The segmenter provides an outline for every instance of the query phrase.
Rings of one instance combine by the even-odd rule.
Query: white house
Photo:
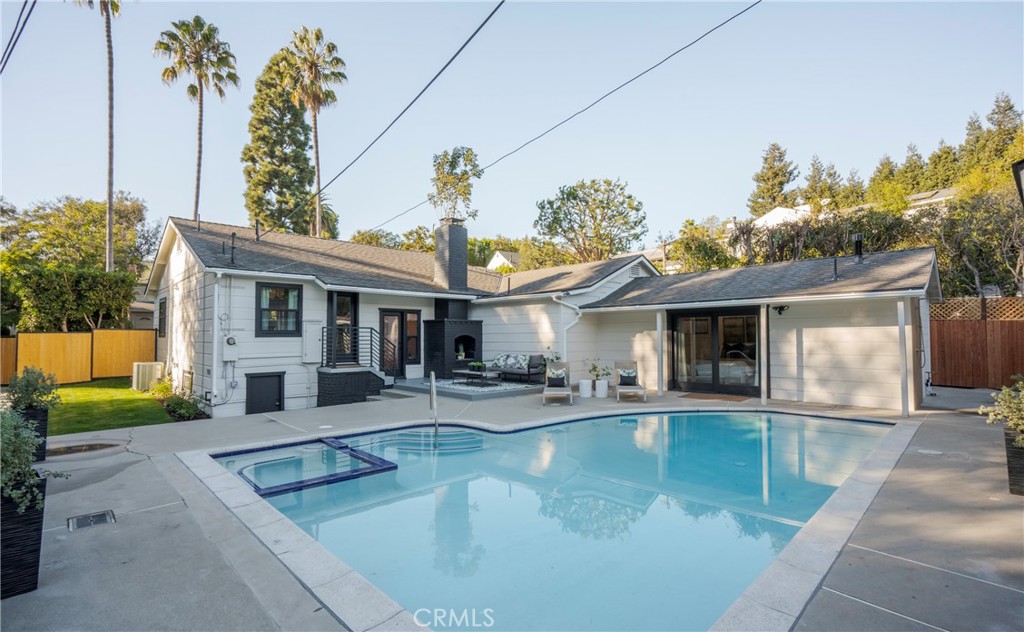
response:
[[[486,268],[492,271],[496,271],[502,268],[510,268],[514,270],[518,269],[520,261],[520,253],[512,251],[499,250],[494,252],[491,259],[487,264]]]
[[[258,235],[250,228],[172,219],[167,223],[147,291],[157,304],[158,354],[175,381],[206,401],[206,409],[213,417],[359,401],[397,378],[418,379],[431,370],[445,377],[460,362],[492,358],[499,353],[557,353],[570,362],[573,378],[583,377],[584,359],[637,360],[642,382],[660,393],[670,389],[732,393],[776,399],[911,410],[919,405],[928,364],[928,304],[941,296],[932,248],[793,262],[662,277],[646,257],[639,256],[502,275],[466,264],[466,229],[457,222],[444,222],[435,235],[435,255],[278,233]]]

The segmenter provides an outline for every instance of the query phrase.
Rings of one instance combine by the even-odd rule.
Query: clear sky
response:
[[[677,230],[685,218],[743,216],[763,149],[779,141],[803,169],[815,153],[845,173],[856,167],[866,179],[883,152],[902,160],[908,143],[915,142],[926,158],[940,140],[961,143],[969,114],[986,114],[999,90],[1024,105],[1024,3],[848,3],[767,1],[575,120],[486,173],[473,191],[480,218],[468,224],[471,236],[532,235],[537,201],[554,195],[559,186],[584,178],[622,178],[646,207],[650,244],[658,233]],[[192,215],[196,106],[186,98],[182,81],[168,88],[159,78],[166,61],[152,56],[153,42],[172,21],[199,14],[217,26],[237,57],[241,88],[207,101],[200,215],[206,220],[246,225],[240,152],[245,143],[254,82],[271,55],[287,43],[299,25],[320,26],[346,62],[349,82],[338,89],[339,104],[320,115],[321,161],[325,180],[339,171],[403,108],[497,3],[125,2],[114,24],[115,80],[115,187],[146,199],[152,219]],[[426,198],[433,154],[457,145],[473,146],[484,165],[557,122],[746,5],[729,3],[507,3],[424,97],[361,161],[327,190],[345,239],[356,229],[372,227]],[[65,2],[39,2],[2,79],[2,194],[19,208],[64,194],[104,199],[106,172],[106,94],[105,45],[100,14]],[[426,205],[384,227],[396,233],[436,221],[435,210]],[[2,1],[2,31],[5,44],[22,3]]]

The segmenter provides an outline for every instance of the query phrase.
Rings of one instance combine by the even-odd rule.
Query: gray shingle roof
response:
[[[865,254],[863,263],[857,263],[854,256],[838,257],[839,280],[833,281],[833,258],[813,259],[687,274],[637,278],[601,300],[582,306],[584,309],[593,308],[687,304],[728,300],[736,301],[782,297],[815,296],[893,291],[920,290],[927,288],[933,272],[934,248],[929,247],[908,250]]]
[[[314,276],[326,285],[344,286],[416,292],[477,295],[487,295],[497,289],[501,276],[483,268],[470,266],[467,291],[449,290],[434,283],[434,256],[429,253],[398,250],[285,233],[263,233],[259,242],[255,241],[255,231],[250,228],[207,222],[202,222],[201,231],[196,232],[196,222],[180,218],[170,218],[171,222],[206,267],[283,274]],[[234,263],[231,262],[230,246],[232,233],[236,234]]]
[[[632,257],[585,263],[512,273],[501,278],[499,287],[495,288],[494,297],[508,297],[560,292],[592,286],[612,274],[635,263],[640,257]]]

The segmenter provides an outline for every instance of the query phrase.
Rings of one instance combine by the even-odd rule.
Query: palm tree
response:
[[[120,0],[99,0],[100,13],[104,20],[107,55],[107,85],[108,107],[108,163],[107,192],[106,233],[105,269],[109,272],[114,270],[113,245],[113,228],[114,222],[113,199],[113,166],[114,140],[113,113],[114,109],[113,72],[113,57],[111,19],[120,15]],[[84,5],[91,9],[94,5],[94,0],[74,0],[80,6]]]
[[[169,85],[174,83],[181,74],[191,74],[195,81],[187,86],[188,97],[198,102],[197,147],[197,157],[193,219],[198,220],[202,150],[204,92],[211,88],[221,99],[225,98],[224,86],[228,84],[238,87],[239,79],[235,71],[235,56],[231,53],[229,44],[220,40],[217,27],[207,23],[198,15],[191,20],[182,20],[172,23],[172,30],[162,32],[154,47],[154,54],[164,56],[171,60],[171,64],[162,71],[162,80]]]
[[[298,31],[293,33],[294,38],[288,56],[281,66],[285,72],[285,86],[292,91],[292,100],[296,105],[303,104],[311,113],[316,194],[316,217],[313,235],[322,237],[322,218],[320,192],[321,186],[317,120],[320,109],[334,104],[337,100],[335,92],[330,88],[331,84],[340,84],[346,80],[345,63],[338,55],[335,43],[324,41],[322,30],[318,28],[311,30],[304,26]]]

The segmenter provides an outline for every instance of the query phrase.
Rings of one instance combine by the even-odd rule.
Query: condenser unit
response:
[[[132,383],[132,390],[145,391],[162,378],[164,373],[164,366],[162,362],[133,362]]]

